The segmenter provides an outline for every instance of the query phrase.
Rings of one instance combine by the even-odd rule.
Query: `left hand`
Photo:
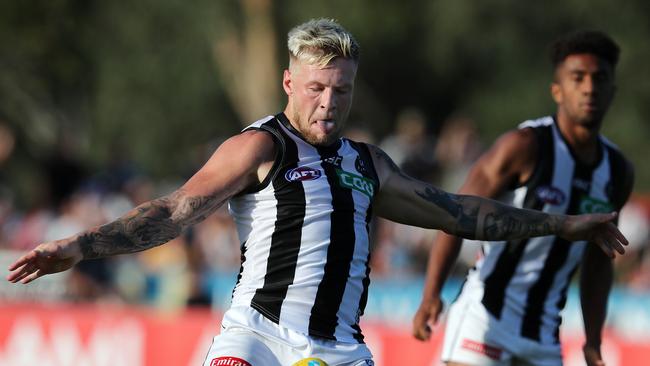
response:
[[[614,224],[613,221],[617,215],[615,212],[607,214],[587,214],[572,216],[568,216],[558,236],[570,241],[579,241],[584,240],[598,245],[605,254],[612,258],[615,258],[615,251],[621,254],[625,253],[624,246],[629,244],[627,240]]]
[[[587,366],[605,366],[605,364],[601,357],[600,348],[598,347],[587,344],[583,345],[583,352]]]

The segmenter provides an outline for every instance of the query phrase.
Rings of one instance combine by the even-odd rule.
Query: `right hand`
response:
[[[602,251],[611,258],[615,258],[615,253],[624,254],[625,250],[624,246],[628,245],[628,241],[612,221],[618,216],[616,212],[605,214],[585,214],[573,216],[569,215],[564,222],[562,229],[558,236],[570,241],[586,240],[599,246]]]
[[[430,339],[432,332],[432,327],[436,324],[444,306],[439,296],[437,296],[428,301],[423,300],[413,319],[413,326],[412,333],[415,338],[421,341],[426,341]]]
[[[583,347],[583,351],[585,359],[587,366],[605,366],[605,364],[601,357],[600,346],[593,346],[586,343]]]
[[[45,275],[64,271],[70,268],[83,259],[83,256],[75,237],[66,239],[43,243],[11,264],[9,268],[10,274],[5,278],[10,282],[15,283],[19,282],[26,284],[36,279]]]

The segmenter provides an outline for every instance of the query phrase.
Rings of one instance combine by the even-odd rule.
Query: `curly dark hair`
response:
[[[583,30],[564,35],[553,42],[550,48],[550,58],[554,68],[564,61],[568,56],[583,53],[595,55],[601,59],[606,61],[614,68],[618,61],[620,50],[618,45],[606,34],[599,31]]]

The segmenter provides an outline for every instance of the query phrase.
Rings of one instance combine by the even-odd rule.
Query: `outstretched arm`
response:
[[[537,236],[557,235],[570,241],[587,240],[594,242],[608,255],[613,256],[615,251],[624,253],[623,245],[628,242],[611,222],[616,214],[597,214],[574,216],[548,214],[533,210],[519,209],[505,205],[493,200],[472,196],[450,194],[428,184],[409,177],[402,172],[380,148],[373,147],[375,165],[380,176],[381,188],[375,199],[376,213],[380,216],[404,224],[442,230],[449,234],[466,238],[493,241],[518,239]]]
[[[270,169],[275,155],[275,147],[271,136],[265,132],[249,131],[229,139],[221,145],[205,165],[188,181],[179,189],[171,194],[142,204],[116,220],[65,239],[41,244],[8,267],[11,272],[7,279],[12,282],[28,283],[46,274],[59,272],[68,269],[81,260],[142,251],[167,242],[177,237],[187,227],[203,220],[232,196],[248,187],[261,181]]]

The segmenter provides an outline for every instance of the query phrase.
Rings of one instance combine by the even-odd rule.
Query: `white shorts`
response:
[[[318,358],[324,361],[330,366],[370,366],[374,365],[370,351],[365,344],[351,343],[345,343],[308,336],[280,326],[264,317],[253,309],[245,307],[237,307],[227,311],[222,322],[222,331],[213,341],[203,366],[289,366],[295,363],[308,358]]]
[[[461,297],[450,306],[447,322],[441,358],[445,362],[454,362],[478,366],[505,366],[524,365],[547,366],[562,366],[561,348],[559,344],[542,344],[526,338],[519,335],[519,332],[506,329],[501,325],[490,315],[480,302]]]

